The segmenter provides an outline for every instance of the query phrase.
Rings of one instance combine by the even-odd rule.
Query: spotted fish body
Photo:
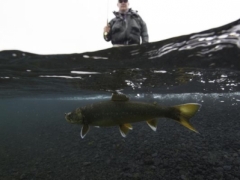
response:
[[[129,130],[132,130],[132,127],[130,123],[134,123],[144,121],[155,131],[157,127],[157,122],[156,118],[161,118],[163,117],[173,119],[180,123],[189,129],[197,132],[195,128],[189,123],[189,119],[197,112],[200,106],[199,104],[193,103],[176,106],[170,107],[164,107],[154,103],[135,102],[129,101],[128,97],[124,95],[120,94],[114,94],[111,100],[97,103],[78,108],[71,113],[67,113],[65,117],[68,122],[76,124],[82,124],[81,136],[82,138],[86,135],[89,130],[89,126],[98,126],[102,127],[113,126],[119,126],[122,136],[125,137]]]

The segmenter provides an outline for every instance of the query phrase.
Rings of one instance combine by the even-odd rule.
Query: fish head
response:
[[[65,118],[67,121],[68,122],[72,124],[83,124],[83,117],[82,112],[80,108],[78,108],[72,112],[66,113],[65,114]]]

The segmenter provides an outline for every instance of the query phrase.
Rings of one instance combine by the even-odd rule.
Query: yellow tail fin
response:
[[[187,104],[178,105],[173,107],[171,107],[178,111],[176,113],[177,116],[173,117],[173,119],[174,119],[187,128],[197,133],[199,132],[191,125],[189,121],[191,117],[193,117],[197,111],[198,111],[201,106],[200,104],[194,103],[189,103]]]

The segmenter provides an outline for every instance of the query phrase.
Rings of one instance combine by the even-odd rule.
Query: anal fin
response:
[[[85,137],[88,132],[90,128],[89,125],[83,125],[81,129],[80,135],[82,139]]]
[[[150,119],[152,120],[148,120],[147,123],[152,130],[155,131],[157,130],[157,119]]]
[[[132,125],[130,124],[121,124],[120,126],[119,124],[119,129],[122,136],[125,137],[126,137],[126,136],[130,129],[131,131],[132,129]]]

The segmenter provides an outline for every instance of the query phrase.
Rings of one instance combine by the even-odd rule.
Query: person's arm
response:
[[[104,38],[107,42],[111,40],[110,31],[110,27],[108,24],[104,29],[103,36]]]
[[[149,41],[149,39],[147,27],[146,23],[142,20],[142,18],[140,18],[141,20],[141,33],[142,43],[148,43]]]
[[[104,29],[103,35],[104,39],[108,42],[111,41],[111,33],[112,21],[110,21]]]

